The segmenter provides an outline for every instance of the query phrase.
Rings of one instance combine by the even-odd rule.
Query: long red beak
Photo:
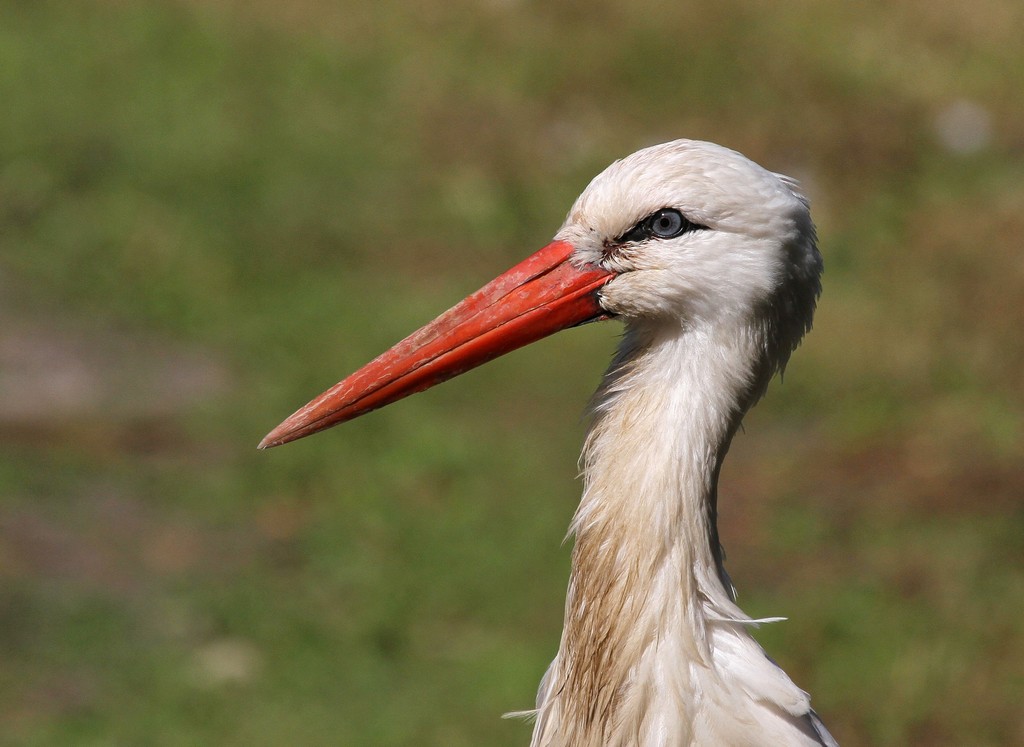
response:
[[[521,262],[294,413],[265,437],[258,447],[264,449],[299,439],[386,405],[454,377],[499,356],[568,327],[608,316],[597,301],[597,292],[614,274],[595,267],[576,268],[568,260],[574,248],[566,242],[556,240]]]

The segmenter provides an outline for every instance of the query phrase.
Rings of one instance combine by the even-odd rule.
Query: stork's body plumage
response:
[[[533,747],[704,745],[834,745],[810,706],[809,699],[763,651],[749,632],[755,623],[736,606],[716,529],[718,471],[740,422],[809,328],[820,287],[821,262],[807,205],[792,181],[762,169],[739,154],[708,143],[682,140],[648,148],[613,164],[593,180],[575,204],[553,243],[295,414],[265,439],[264,445],[283,443],[386,404],[558,329],[593,318],[616,316],[627,324],[623,342],[592,404],[593,417],[583,454],[584,493],[571,527],[576,536],[561,644],[538,692]]]

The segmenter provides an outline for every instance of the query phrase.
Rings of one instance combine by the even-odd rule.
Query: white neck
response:
[[[584,493],[572,527],[576,537],[563,635],[558,654],[540,687],[534,745],[667,745],[743,743],[818,744],[807,739],[808,698],[764,654],[748,633],[749,619],[735,606],[721,560],[715,523],[715,498],[719,467],[749,399],[760,340],[739,325],[683,329],[665,324],[630,330],[613,367],[595,398],[593,422],[584,451]]]

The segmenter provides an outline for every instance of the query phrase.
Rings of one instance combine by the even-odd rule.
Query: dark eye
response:
[[[679,211],[672,209],[662,209],[647,219],[648,229],[651,235],[658,238],[673,238],[681,234],[689,224]]]
[[[696,230],[703,227],[690,222],[679,210],[672,208],[663,208],[645,218],[617,239],[617,243],[642,242],[653,238],[658,239],[668,239],[677,237],[689,231]]]

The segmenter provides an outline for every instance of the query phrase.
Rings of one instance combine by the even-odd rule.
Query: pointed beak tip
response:
[[[267,450],[284,444],[294,440],[287,431],[283,432],[280,425],[266,435],[259,443],[257,449],[261,451]]]

